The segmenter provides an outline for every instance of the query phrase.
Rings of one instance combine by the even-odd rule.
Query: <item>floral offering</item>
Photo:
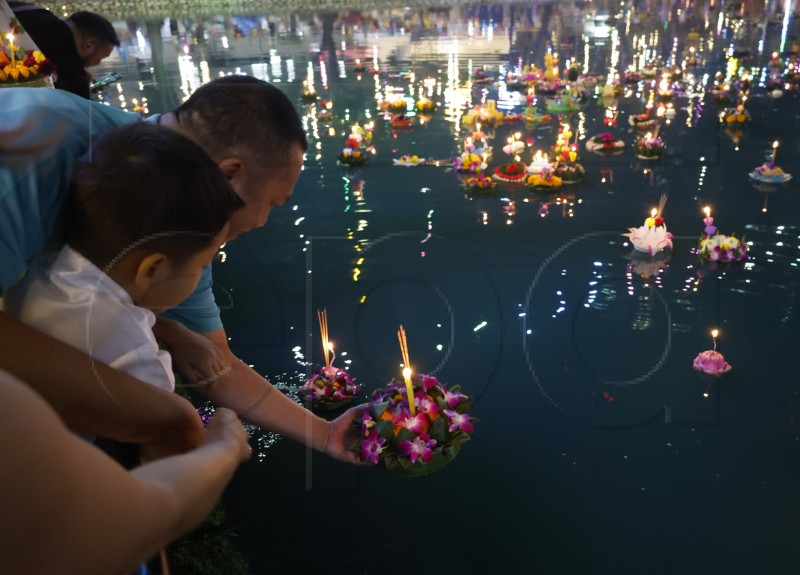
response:
[[[558,100],[553,100],[547,104],[547,111],[553,114],[569,114],[577,111],[578,107],[573,98],[568,95],[564,95]]]
[[[741,241],[732,235],[728,236],[719,233],[714,223],[714,219],[710,215],[710,208],[706,207],[704,210],[706,216],[703,221],[705,227],[704,232],[700,239],[699,245],[696,251],[704,260],[715,262],[733,262],[748,260],[748,247],[743,237]]]
[[[312,409],[316,411],[331,411],[342,408],[348,404],[359,394],[361,386],[357,384],[350,374],[338,368],[331,366],[322,368],[310,378],[306,382],[300,389],[301,394],[312,403]]]
[[[761,182],[770,183],[783,183],[788,181],[792,178],[791,174],[786,173],[772,161],[769,161],[754,169],[749,175],[753,179]]]
[[[368,408],[353,422],[361,439],[352,447],[364,462],[382,463],[388,471],[401,476],[412,477],[426,475],[438,470],[456,457],[462,444],[469,439],[474,430],[473,419],[467,414],[473,399],[460,392],[460,386],[447,387],[434,377],[420,374],[413,378],[413,400],[416,412],[412,415],[406,388],[402,382],[393,380],[383,389],[376,390],[371,397]]]
[[[726,361],[723,355],[715,350],[708,350],[701,353],[694,359],[693,364],[694,369],[713,376],[718,377],[731,370],[731,366]]]
[[[539,114],[534,107],[529,107],[524,110],[523,115],[526,122],[535,125],[542,123],[552,121],[552,116],[548,114]]]
[[[527,178],[527,185],[533,187],[537,187],[556,188],[561,186],[563,182],[561,178],[555,174],[553,170],[549,168],[546,168],[541,170],[538,174],[533,174]]]
[[[661,217],[666,200],[666,196],[662,195],[658,208],[653,208],[650,217],[646,218],[644,225],[637,228],[629,228],[629,233],[623,234],[624,236],[629,238],[635,250],[653,256],[668,249],[672,250],[672,234],[667,231],[667,227],[663,217]]]
[[[595,152],[599,152],[621,150],[624,146],[624,142],[618,139],[613,135],[607,132],[604,132],[588,140],[586,146],[587,150]]]
[[[430,98],[422,97],[415,103],[415,107],[418,112],[423,113],[432,113],[435,109],[435,104]]]
[[[343,165],[356,167],[359,166],[363,166],[367,161],[367,155],[362,150],[345,147],[338,158],[339,162]]]
[[[487,165],[482,157],[475,153],[465,152],[458,157],[454,158],[453,163],[453,170],[460,172],[471,172],[475,173],[486,169]]]
[[[635,145],[635,153],[638,158],[648,160],[654,160],[659,159],[664,155],[665,145],[661,139],[647,134],[646,136],[638,140]]]
[[[640,114],[629,116],[629,123],[633,128],[638,129],[647,129],[653,126],[658,120],[654,118],[650,118],[647,113]]]
[[[25,33],[16,19],[11,19],[12,31],[3,33],[0,39],[0,85],[16,85],[43,86],[52,87],[51,75],[56,71],[54,66],[39,50],[31,50],[23,51],[19,45],[15,44],[15,34]]]
[[[477,175],[466,178],[464,182],[466,189],[470,192],[476,194],[489,193],[495,190],[496,185],[491,176],[484,176],[482,173]]]
[[[725,109],[720,115],[721,120],[726,126],[737,125],[742,125],[751,122],[751,115],[745,108],[740,106],[741,107]]]
[[[402,113],[406,113],[408,104],[405,99],[399,96],[397,96],[385,102],[385,106],[388,111],[397,114]]]
[[[527,167],[525,163],[520,161],[517,161],[499,166],[493,172],[495,178],[501,181],[511,183],[519,183],[525,181]]]
[[[404,114],[393,114],[389,120],[389,124],[394,127],[399,127],[403,128],[408,127],[412,127],[413,123],[412,119]]]
[[[425,163],[425,158],[420,158],[416,155],[404,155],[397,159],[393,160],[394,165],[401,166],[412,167],[426,164]]]
[[[585,174],[585,169],[580,163],[573,161],[558,161],[554,170],[554,175],[561,179],[562,183],[567,184],[572,184],[580,182],[583,178]]]

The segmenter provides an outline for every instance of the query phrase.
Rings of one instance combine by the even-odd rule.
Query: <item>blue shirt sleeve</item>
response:
[[[189,329],[196,332],[210,332],[222,329],[223,325],[221,320],[219,308],[216,303],[212,289],[213,281],[210,264],[204,269],[194,292],[185,300],[175,307],[162,313],[162,317],[179,322]]]
[[[40,252],[55,231],[64,202],[68,194],[69,181],[76,163],[89,149],[95,139],[114,127],[141,120],[137,114],[87,100],[65,91],[42,88],[14,88],[0,90],[0,288],[6,292],[25,271],[30,258]]]

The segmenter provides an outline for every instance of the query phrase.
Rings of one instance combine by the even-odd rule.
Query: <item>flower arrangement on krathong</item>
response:
[[[586,146],[587,150],[592,151],[610,151],[619,150],[624,147],[624,142],[621,140],[616,138],[612,133],[605,132],[593,137],[587,141]]]
[[[403,382],[393,380],[383,389],[375,390],[366,409],[353,422],[360,439],[350,448],[359,454],[363,462],[382,463],[387,470],[399,476],[412,477],[430,474],[453,460],[457,455],[462,444],[469,439],[474,430],[473,419],[467,413],[473,400],[461,392],[459,386],[448,387],[433,376],[419,374],[412,378],[409,366],[405,332],[402,327],[398,333],[404,358]]]
[[[629,232],[622,235],[629,238],[635,250],[652,256],[657,255],[662,251],[671,250],[673,246],[671,233],[667,231],[667,227],[664,219],[662,216],[667,199],[666,194],[662,194],[658,207],[652,209],[650,217],[646,218],[644,225],[637,228],[629,228]]]
[[[770,160],[759,166],[749,173],[750,178],[760,182],[772,184],[778,184],[787,182],[792,178],[791,174],[784,172],[775,162],[776,154],[779,142],[775,141],[772,146],[772,154]]]
[[[743,236],[740,240],[733,235],[728,236],[719,233],[717,229],[713,224],[714,220],[710,215],[710,207],[704,207],[705,218],[703,220],[705,226],[703,235],[701,237],[696,252],[705,260],[713,262],[733,262],[744,261],[749,258],[748,252],[748,248]]]
[[[468,177],[464,180],[464,184],[468,192],[475,194],[490,193],[496,189],[496,184],[490,176],[485,176],[482,171],[473,176]]]
[[[56,70],[54,65],[39,50],[29,50],[23,51],[19,45],[15,44],[15,34],[25,33],[15,18],[11,20],[12,31],[4,34],[0,44],[0,85],[17,85],[26,84],[30,85],[37,84],[52,87],[51,76]]]
[[[519,153],[525,148],[525,144],[521,139],[521,133],[517,132],[507,140],[507,145],[503,147],[503,151],[513,157],[513,161],[495,168],[493,173],[496,179],[504,182],[515,183],[522,183],[526,178],[527,165],[520,160]]]
[[[332,344],[328,338],[327,313],[325,309],[318,311],[318,319],[320,327],[325,361],[325,366],[312,375],[300,389],[300,394],[311,402],[313,411],[331,411],[342,408],[348,404],[359,394],[361,386],[357,385],[350,374],[333,366],[335,355]]]
[[[345,147],[339,155],[338,159],[341,164],[347,166],[355,167],[365,165],[368,159],[367,150],[361,148],[365,144],[370,145],[372,138],[372,131],[374,126],[371,121],[364,127],[357,124],[351,128],[351,132],[348,136],[345,143]]]
[[[635,154],[639,159],[654,160],[663,157],[665,150],[665,144],[661,139],[648,133],[637,141],[635,145]]]

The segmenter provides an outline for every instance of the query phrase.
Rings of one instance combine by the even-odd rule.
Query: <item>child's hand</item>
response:
[[[234,411],[226,408],[218,408],[213,417],[206,428],[206,439],[205,444],[221,443],[225,445],[226,449],[235,450],[238,455],[238,461],[245,461],[251,456],[252,450],[248,443],[248,439],[247,434],[241,422]]]

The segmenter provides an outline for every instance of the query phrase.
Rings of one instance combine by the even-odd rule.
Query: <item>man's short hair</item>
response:
[[[120,46],[120,40],[113,26],[110,21],[96,13],[85,11],[79,11],[68,17],[67,21],[75,25],[83,36],[94,37],[118,47]]]
[[[118,128],[104,135],[81,161],[73,176],[70,195],[64,213],[64,240],[100,268],[104,268],[131,250],[141,248],[150,251],[160,251],[179,262],[208,247],[223,228],[232,213],[245,205],[230,186],[225,175],[200,146],[173,130],[143,122],[135,122]]]
[[[257,161],[257,165],[274,166],[285,165],[289,159],[292,144],[298,144],[304,152],[309,148],[300,117],[290,99],[279,89],[273,85],[249,76],[234,75],[216,79],[200,87],[182,104],[174,112],[179,123],[191,131],[193,139],[202,145],[210,155],[218,160],[232,154],[244,154]]]

